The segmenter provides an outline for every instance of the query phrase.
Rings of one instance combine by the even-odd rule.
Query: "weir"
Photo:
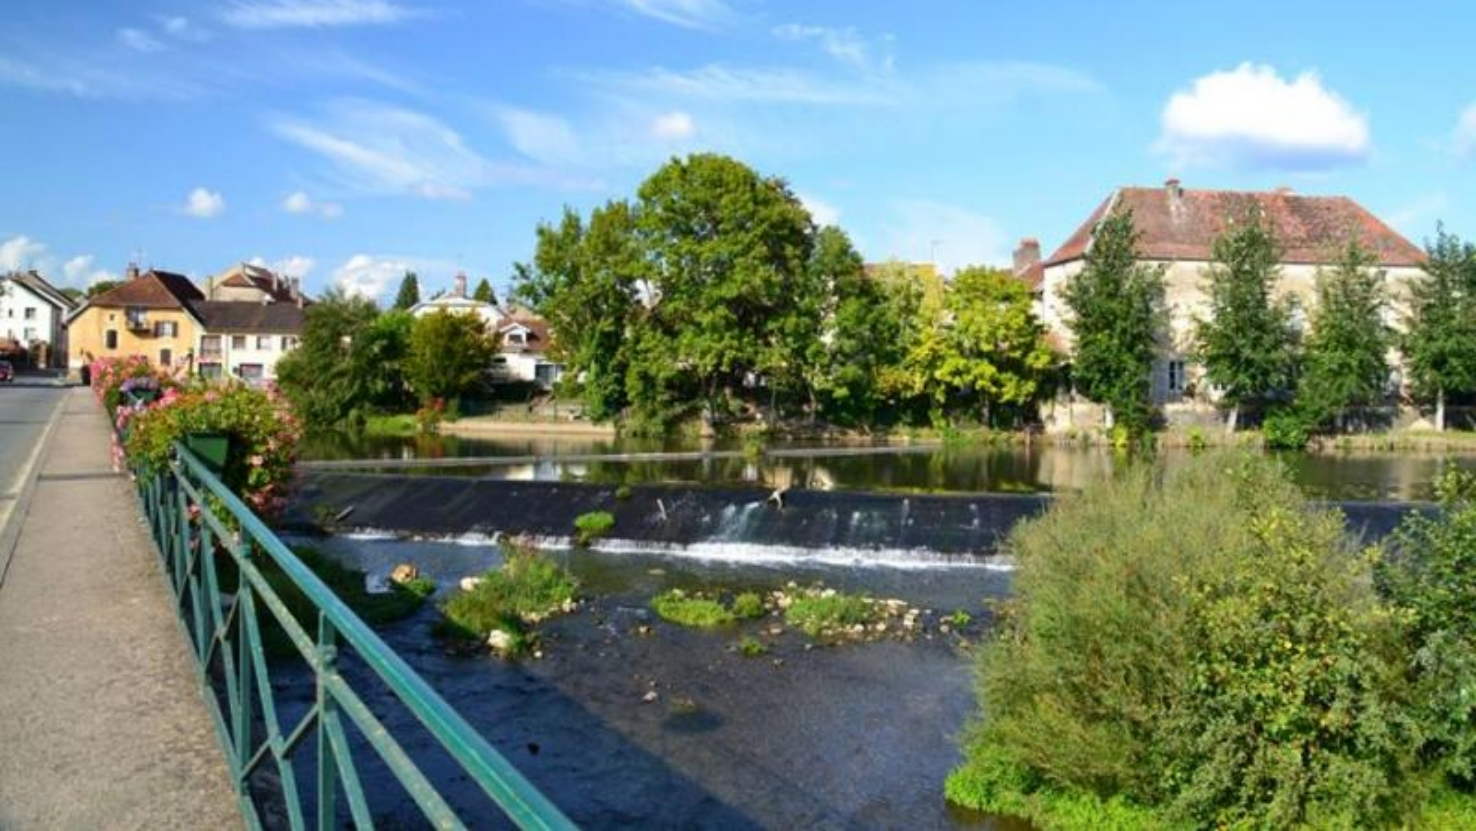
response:
[[[615,519],[613,528],[595,547],[610,550],[626,549],[736,559],[812,559],[905,566],[915,564],[988,564],[1005,536],[1018,521],[1039,514],[1054,498],[1045,494],[903,494],[795,489],[784,493],[781,506],[770,500],[771,491],[757,488],[644,485],[621,488],[605,485],[307,471],[299,492],[296,523],[307,527],[331,518],[334,529],[444,537],[526,535],[557,542],[567,541],[580,514],[607,510]],[[1348,518],[1350,530],[1372,539],[1386,535],[1415,504],[1397,502],[1335,502]]]

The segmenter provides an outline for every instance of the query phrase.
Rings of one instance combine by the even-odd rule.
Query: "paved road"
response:
[[[65,391],[50,379],[40,379],[23,376],[14,383],[0,384],[0,533],[4,530],[21,490],[25,474],[34,463],[48,424],[57,413]],[[0,564],[5,560],[4,552],[0,552]]]

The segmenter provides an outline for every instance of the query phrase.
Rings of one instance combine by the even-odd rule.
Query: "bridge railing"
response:
[[[176,601],[176,614],[197,658],[197,677],[224,748],[244,819],[249,827],[333,828],[349,818],[357,829],[373,828],[376,820],[360,769],[388,770],[432,827],[452,829],[489,822],[487,816],[459,814],[406,750],[407,741],[420,752],[428,746],[458,767],[440,781],[470,780],[512,823],[523,828],[572,829],[570,821],[421,678],[325,584],[187,448],[176,443],[174,460],[166,471],[138,473],[140,496]],[[269,656],[285,648],[312,677],[313,690],[304,710],[300,686],[296,700],[283,702],[272,676],[283,665]],[[417,736],[406,737],[404,719],[388,725],[382,717],[386,693],[418,722]],[[353,672],[347,672],[340,649],[355,656]],[[290,605],[283,592],[295,594]]]

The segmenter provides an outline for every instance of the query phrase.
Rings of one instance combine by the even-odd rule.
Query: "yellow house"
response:
[[[90,298],[67,317],[69,355],[68,372],[80,373],[81,368],[97,358],[142,355],[157,366],[189,370],[194,358],[194,349],[202,332],[202,324],[190,304],[205,299],[200,290],[184,275],[155,270],[140,275],[136,267],[130,267],[125,281],[115,288]]]

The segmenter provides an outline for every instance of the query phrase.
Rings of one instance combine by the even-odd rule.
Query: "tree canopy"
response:
[[[479,281],[474,290],[473,299],[483,303],[496,304],[496,298],[491,285],[488,279],[484,277]]]
[[[394,304],[394,308],[400,310],[407,310],[420,302],[420,294],[417,274],[412,271],[407,271],[401,281]]]
[[[1409,310],[1402,344],[1414,393],[1421,402],[1435,405],[1436,428],[1443,430],[1445,426],[1445,404],[1448,396],[1476,394],[1476,246],[1463,242],[1440,227],[1435,242],[1427,244],[1423,276],[1409,283]]]
[[[408,357],[405,364],[405,375],[410,387],[423,404],[433,399],[454,400],[477,389],[481,384],[497,349],[496,339],[489,335],[482,317],[474,314],[438,310],[416,318],[410,328]]]
[[[1029,286],[1009,273],[996,269],[973,267],[956,272],[946,297],[947,323],[934,377],[958,394],[977,403],[983,423],[993,427],[998,406],[1023,407],[1034,400],[1055,358],[1044,340],[1044,330],[1033,310],[1033,299]]]
[[[1311,330],[1305,341],[1304,364],[1298,391],[1299,405],[1315,424],[1323,424],[1341,414],[1345,408],[1371,406],[1385,399],[1391,372],[1386,355],[1394,339],[1383,318],[1387,301],[1384,286],[1384,272],[1377,268],[1373,255],[1353,239],[1341,247],[1332,266],[1319,269],[1316,278],[1316,303],[1311,316]]]

